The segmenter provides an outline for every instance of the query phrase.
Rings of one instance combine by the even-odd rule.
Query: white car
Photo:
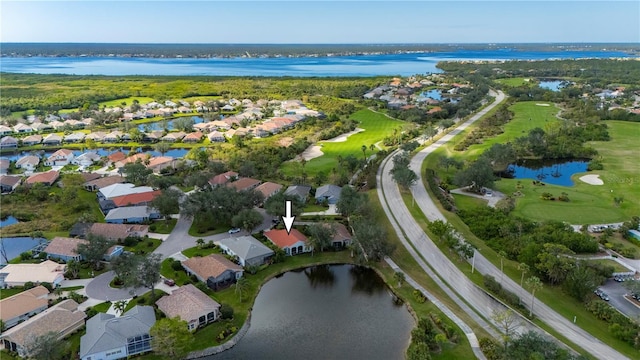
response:
[[[233,228],[229,230],[228,233],[230,234],[234,234],[239,232],[242,230],[239,228]]]

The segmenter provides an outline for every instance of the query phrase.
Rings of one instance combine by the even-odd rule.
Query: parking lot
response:
[[[623,297],[629,291],[623,286],[624,282],[617,282],[612,279],[607,279],[606,283],[598,288],[604,291],[609,297],[609,304],[628,316],[634,318],[640,316],[640,303],[632,299],[633,303]],[[638,306],[634,305],[635,302]]]

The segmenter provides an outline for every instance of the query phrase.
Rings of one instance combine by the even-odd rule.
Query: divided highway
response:
[[[480,289],[459,270],[439,249],[425,233],[410,213],[403,201],[398,187],[390,175],[394,153],[383,161],[378,173],[378,195],[386,213],[401,239],[407,238],[420,254],[420,256],[409,246],[405,245],[430,276],[434,277],[433,272],[424,266],[423,258],[442,280],[434,278],[447,293],[453,288],[458,296],[450,296],[459,303],[461,297],[476,311],[471,311],[465,304],[461,304],[463,310],[479,322],[481,326],[487,328],[486,321],[479,319],[478,314],[482,314],[485,318],[489,318],[493,311],[503,311],[505,306],[495,301]],[[555,330],[599,359],[626,359],[626,357],[569,321],[540,301],[536,301],[534,308],[535,315]],[[425,158],[435,150],[480,118],[505,99],[504,93],[498,90],[493,103],[431,145],[421,151],[412,158],[410,167],[419,176],[413,191],[415,202],[430,221],[446,219],[429,197],[422,181],[421,166]],[[499,279],[501,271],[477,251],[475,257],[475,269],[484,275],[491,275]],[[503,287],[515,293],[523,299],[530,299],[532,295],[508,277],[504,277]]]

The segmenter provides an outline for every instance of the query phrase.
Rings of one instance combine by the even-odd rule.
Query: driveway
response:
[[[89,298],[107,301],[115,301],[133,298],[133,295],[141,295],[150,290],[146,288],[126,289],[111,288],[110,283],[115,275],[113,271],[109,271],[96,277],[90,282],[89,282],[85,288],[86,293]],[[133,290],[131,294],[129,290]]]

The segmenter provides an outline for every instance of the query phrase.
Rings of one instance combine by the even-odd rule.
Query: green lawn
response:
[[[155,100],[149,97],[127,97],[129,98],[124,98],[112,100],[110,101],[100,102],[99,105],[100,107],[104,106],[111,107],[122,107],[122,102],[126,103],[125,107],[126,106],[130,106],[133,102],[134,100],[138,100],[138,101],[141,105],[144,104],[154,101]]]
[[[189,248],[182,251],[182,254],[190,258],[195,256],[199,256],[200,257],[215,253],[221,253],[221,252],[220,248],[216,246],[211,248],[207,248],[201,249],[196,246],[196,247]]]
[[[25,290],[21,287],[17,287],[13,288],[5,289],[0,289],[0,299],[8,298],[9,297],[17,294],[24,291]]]
[[[516,77],[518,78],[510,78],[496,79],[495,82],[508,86],[513,87],[517,87],[525,85],[530,85],[536,82],[535,81],[534,79],[528,78]],[[530,81],[525,81],[528,80]]]
[[[134,246],[128,246],[124,249],[133,253],[144,255],[153,252],[157,247],[161,245],[162,240],[150,238],[142,239]]]
[[[154,222],[150,227],[154,227],[153,228],[153,230],[150,228],[150,232],[162,234],[170,234],[177,222],[177,219],[173,219],[165,220],[159,220]]]
[[[105,313],[108,311],[111,306],[112,303],[109,301],[101,303],[100,303],[93,306],[92,308],[98,312]]]
[[[318,143],[324,155],[309,161],[305,167],[305,171],[311,176],[323,171],[329,174],[334,167],[338,164],[337,157],[340,156],[345,157],[349,155],[353,155],[359,158],[363,158],[362,145],[367,145],[367,156],[371,155],[370,145],[380,142],[383,138],[392,134],[393,129],[399,129],[403,122],[398,120],[394,120],[382,114],[376,113],[368,109],[363,109],[351,115],[351,118],[359,122],[358,127],[364,129],[365,131],[349,136],[346,142],[330,142],[322,141]],[[293,174],[296,168],[290,161],[283,165],[283,172],[289,175]]]
[[[538,127],[546,130],[553,124],[559,121],[556,117],[559,111],[557,107],[551,103],[542,101],[530,101],[526,102],[518,102],[510,106],[509,109],[514,112],[514,118],[505,125],[503,133],[493,138],[484,140],[482,144],[476,144],[471,146],[464,152],[465,157],[475,158],[494,144],[512,142],[516,137],[526,136],[530,130]],[[542,106],[537,104],[544,104],[550,106]]]

